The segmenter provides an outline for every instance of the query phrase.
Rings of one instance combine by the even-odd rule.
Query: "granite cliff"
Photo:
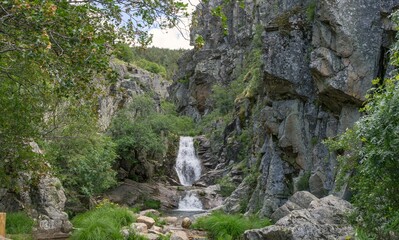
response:
[[[374,78],[385,79],[393,69],[389,64],[389,48],[395,37],[395,27],[388,17],[399,5],[398,0],[366,0],[358,1],[320,0],[264,0],[233,2],[211,0],[198,6],[193,19],[190,42],[197,47],[183,56],[180,61],[180,68],[169,91],[181,114],[190,115],[199,122],[215,110],[214,86],[220,86],[233,95],[232,85],[239,80],[243,88],[235,97],[232,119],[215,119],[211,129],[203,132],[211,136],[207,149],[201,149],[200,155],[205,156],[209,171],[200,181],[211,183],[225,176],[236,184],[236,190],[225,200],[225,210],[232,212],[256,213],[262,216],[269,216],[299,190],[308,190],[317,197],[324,197],[331,193],[346,198],[350,194],[345,188],[339,192],[334,184],[338,168],[336,156],[330,153],[322,141],[329,137],[333,137],[349,128],[361,115],[358,110],[362,104]]]

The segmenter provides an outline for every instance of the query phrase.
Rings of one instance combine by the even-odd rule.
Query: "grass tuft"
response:
[[[220,240],[227,240],[231,239],[234,240],[238,239],[242,239],[242,235],[246,230],[250,229],[261,228],[270,225],[271,223],[269,219],[261,219],[253,216],[249,217],[245,217],[242,215],[237,214],[231,215],[220,212],[213,212],[211,215],[199,218],[192,226],[192,228],[197,229],[202,229],[207,231],[211,239]]]
[[[123,239],[120,229],[124,226],[126,226],[135,221],[135,219],[131,211],[127,208],[121,207],[116,204],[111,203],[106,201],[97,206],[96,208],[85,213],[76,216],[72,221],[73,225],[77,229],[72,235],[70,239],[75,240],[94,240]]]
[[[6,232],[9,234],[30,234],[32,233],[32,229],[34,222],[26,213],[22,212],[14,212],[12,213],[7,213],[6,218]]]

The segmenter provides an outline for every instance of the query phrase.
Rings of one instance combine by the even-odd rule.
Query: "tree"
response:
[[[100,79],[114,79],[115,75],[109,66],[109,60],[116,42],[148,43],[149,36],[145,32],[152,26],[168,27],[174,25],[186,7],[183,3],[172,0],[156,1],[146,0],[142,1],[96,0],[56,0],[52,1],[24,0],[0,0],[0,104],[2,113],[0,115],[0,141],[1,145],[0,168],[0,183],[11,186],[18,172],[31,169],[36,165],[38,169],[44,168],[43,156],[32,153],[28,143],[34,141],[50,140],[60,136],[54,136],[64,125],[64,116],[60,115],[61,110],[65,105],[73,101],[76,108],[90,105],[91,111],[95,111],[95,104],[103,83]],[[98,77],[101,74],[107,78]]]

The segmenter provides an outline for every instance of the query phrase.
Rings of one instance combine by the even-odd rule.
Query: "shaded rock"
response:
[[[171,235],[170,240],[187,240],[189,239],[187,235],[184,231],[175,231],[177,232],[173,232]]]
[[[181,226],[184,228],[188,229],[191,225],[192,223],[191,219],[187,217],[185,217],[182,222]]]
[[[144,223],[147,227],[149,229],[155,224],[155,220],[153,218],[145,216],[139,216],[136,221],[138,222],[136,223]]]
[[[148,233],[148,228],[147,224],[138,222],[134,223],[133,222],[130,226],[130,227],[134,232],[139,233]]]
[[[309,208],[300,210],[293,210],[291,213],[277,221],[274,225],[261,229],[247,230],[244,234],[245,239],[252,240],[260,239],[264,240],[285,239],[307,239],[311,240],[322,239],[336,239],[347,236],[352,236],[354,232],[353,228],[346,221],[345,217],[352,209],[351,203],[331,195],[330,195],[321,199],[314,200],[310,203]]]

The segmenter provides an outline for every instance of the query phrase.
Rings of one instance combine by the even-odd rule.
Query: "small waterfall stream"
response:
[[[185,137],[181,136],[180,139],[178,155],[176,160],[176,164],[175,168],[180,182],[183,186],[192,186],[192,184],[200,178],[201,174],[201,164],[200,160],[196,156],[194,146],[194,142],[192,137]],[[190,191],[186,191],[184,197],[180,199],[178,207],[178,211],[201,211],[203,208],[202,204],[195,192]]]

